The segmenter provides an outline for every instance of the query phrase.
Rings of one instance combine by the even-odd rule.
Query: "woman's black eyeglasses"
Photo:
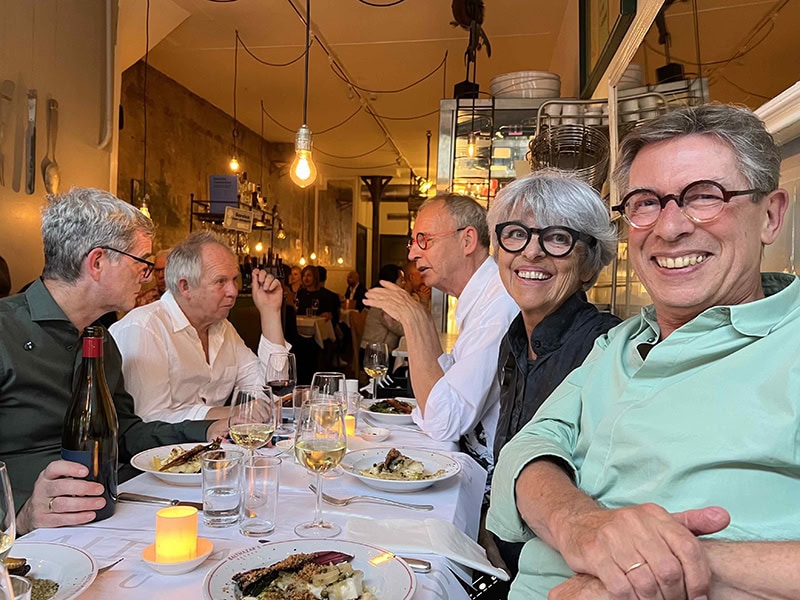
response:
[[[531,228],[518,221],[512,221],[497,224],[495,230],[496,235],[499,246],[504,250],[511,253],[520,253],[527,247],[532,238],[533,234],[537,235],[539,245],[543,252],[549,256],[556,258],[564,257],[572,251],[579,240],[592,247],[598,243],[596,239],[589,235],[564,226],[550,226],[543,228]]]

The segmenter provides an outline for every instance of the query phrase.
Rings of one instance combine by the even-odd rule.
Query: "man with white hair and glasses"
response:
[[[367,292],[365,305],[380,308],[402,324],[408,347],[410,377],[418,406],[412,414],[413,419],[434,439],[455,442],[461,440],[462,447],[488,468],[493,463],[492,452],[499,411],[497,379],[493,367],[496,363],[500,340],[519,309],[500,282],[496,263],[489,255],[489,236],[485,209],[471,198],[454,194],[443,194],[425,201],[419,211],[408,246],[408,260],[415,261],[424,283],[458,298],[456,313],[459,336],[450,354],[443,352],[433,318],[421,303],[414,300],[405,290],[391,282],[381,282],[382,287],[374,287]]]
[[[82,362],[82,334],[85,327],[94,324],[105,312],[131,310],[142,283],[152,274],[154,265],[150,259],[154,224],[137,209],[102,190],[73,188],[66,194],[50,197],[41,217],[45,262],[42,277],[34,282],[25,293],[0,300],[0,459],[7,464],[17,510],[17,532],[23,534],[35,528],[75,525],[89,522],[104,505],[102,484],[81,479],[89,472],[84,465],[59,459],[65,413],[70,405],[77,368]],[[227,422],[194,421],[172,424],[160,422],[144,423],[133,412],[133,401],[124,388],[120,355],[112,338],[106,334],[103,349],[105,375],[115,405],[119,424],[119,464],[124,464],[139,451],[167,444],[202,441],[227,433]]]
[[[623,139],[616,178],[624,197],[616,208],[629,225],[628,256],[654,303],[598,339],[588,358],[552,393],[531,422],[502,449],[495,471],[487,527],[505,540],[526,542],[509,598],[723,599],[800,597],[800,541],[798,431],[800,364],[795,349],[800,338],[800,284],[794,275],[759,272],[763,247],[777,240],[788,204],[788,192],[779,188],[780,152],[761,121],[747,109],[721,105],[681,108],[640,126]]]

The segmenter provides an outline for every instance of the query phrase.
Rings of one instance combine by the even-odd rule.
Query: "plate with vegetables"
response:
[[[413,492],[422,490],[460,474],[461,464],[456,460],[439,452],[410,448],[375,447],[348,452],[340,464],[344,472],[358,479],[363,483],[378,490],[392,492]]]
[[[243,598],[258,600],[299,597],[305,592],[316,598],[374,600],[411,600],[416,587],[415,577],[408,564],[388,551],[370,545],[343,540],[318,540],[304,539],[273,542],[240,551],[231,555],[208,572],[203,583],[203,597],[207,600],[237,600]]]
[[[237,449],[235,445],[223,444],[219,439],[209,444],[200,444],[186,443],[169,445],[150,449],[140,452],[131,459],[131,465],[140,470],[151,474],[169,484],[181,486],[200,486],[202,482],[200,459],[200,455],[204,452],[221,448],[226,449]]]
[[[374,422],[390,425],[408,425],[413,424],[411,413],[417,404],[414,398],[394,398],[371,400],[366,400],[362,402],[361,410]]]

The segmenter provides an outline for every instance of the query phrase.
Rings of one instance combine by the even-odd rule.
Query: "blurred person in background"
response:
[[[400,339],[404,334],[402,324],[384,312],[381,308],[373,307],[368,310],[359,352],[360,364],[363,364],[363,350],[371,343],[385,343],[390,353],[397,348]],[[399,266],[392,264],[382,266],[378,274],[378,281],[388,281],[399,287],[405,287],[405,278],[403,270]],[[390,364],[389,372],[393,371]]]
[[[285,300],[287,305],[294,306],[297,293],[302,285],[301,269],[297,266],[293,266],[290,271],[287,284],[284,291]]]
[[[350,271],[347,275],[347,288],[344,293],[343,298],[347,307],[362,311],[364,308],[363,300],[366,293],[366,288],[360,281],[360,277],[357,271]]]
[[[405,268],[406,284],[405,288],[413,298],[422,304],[429,312],[431,308],[431,303],[432,289],[425,284],[421,274],[418,269],[415,261],[408,261]]]

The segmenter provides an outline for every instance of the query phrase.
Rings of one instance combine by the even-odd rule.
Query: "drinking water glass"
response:
[[[239,518],[242,496],[240,479],[243,455],[243,451],[222,449],[205,452],[201,456],[203,515],[204,524],[209,527],[227,527],[235,524]]]

